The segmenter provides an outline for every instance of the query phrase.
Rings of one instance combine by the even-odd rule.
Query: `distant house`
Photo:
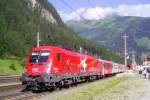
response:
[[[143,65],[146,66],[150,66],[150,53],[148,53],[148,54],[144,56],[143,61]]]

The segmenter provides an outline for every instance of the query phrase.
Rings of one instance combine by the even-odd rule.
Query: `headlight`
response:
[[[46,66],[46,73],[50,74],[49,73],[50,71],[50,67],[48,66]]]

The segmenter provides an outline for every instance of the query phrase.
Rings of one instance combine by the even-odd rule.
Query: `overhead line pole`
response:
[[[128,35],[127,37],[126,32],[124,36],[122,36],[124,39],[124,62],[126,68],[127,66],[127,41]]]
[[[40,44],[39,41],[40,43],[39,36],[39,32],[37,32],[37,46],[38,48]]]
[[[132,51],[132,65],[134,68],[135,70],[136,66],[136,62],[135,57],[135,53],[136,52]]]

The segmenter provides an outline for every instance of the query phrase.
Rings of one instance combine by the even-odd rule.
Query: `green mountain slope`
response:
[[[123,44],[123,38],[121,37],[125,32],[129,37],[127,43],[129,51],[134,50],[138,53],[136,54],[140,54],[143,52],[148,52],[150,49],[150,18],[138,17],[132,17],[126,16],[128,17],[115,16],[117,17],[111,17],[100,20],[89,21],[85,22],[79,21],[68,21],[67,24],[70,27],[80,36],[85,38],[89,39],[98,43],[101,43],[108,47],[112,50],[116,52],[123,53],[124,49]]]
[[[19,57],[26,57],[27,54],[31,47],[36,46],[36,33],[39,32],[40,34],[40,45],[55,45],[70,49],[75,51],[79,50],[80,46],[82,47],[92,54],[97,54],[101,56],[102,58],[115,61],[122,62],[123,60],[118,55],[111,53],[108,49],[103,46],[97,44],[85,39],[81,38],[75,34],[72,30],[67,27],[62,21],[54,7],[47,1],[49,0],[0,0],[0,58],[4,58],[12,56]]]

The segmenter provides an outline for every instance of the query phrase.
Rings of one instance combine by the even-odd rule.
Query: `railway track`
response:
[[[4,94],[6,95],[0,95],[0,100],[36,100],[42,96],[47,95],[53,92],[44,91],[46,92],[36,93],[34,93],[30,91],[24,91],[18,90],[20,91],[16,91],[12,93],[8,93],[8,92]]]
[[[36,98],[42,95],[47,94],[46,92],[41,93],[39,94],[33,93],[30,91],[23,90],[25,89],[25,86],[22,85],[19,79],[21,77],[18,75],[7,76],[5,75],[0,75],[0,100],[21,100],[19,99],[26,100],[33,99],[35,96]]]
[[[34,93],[29,90],[26,91],[25,89],[24,91],[25,87],[25,86],[20,85],[22,84],[13,84],[15,85],[4,86],[0,86],[0,100],[36,100],[42,96],[49,95],[53,95],[51,94],[55,93],[59,91],[59,89],[53,91],[53,90],[49,92],[50,91],[44,91],[40,93]],[[86,84],[91,84],[89,83],[81,83],[83,84],[79,84],[77,85],[79,86],[75,87],[74,86],[68,89],[66,88],[61,89],[64,91],[65,91],[75,88],[80,87]],[[112,78],[110,77],[106,77],[108,78],[104,78],[107,79]]]
[[[28,100],[29,98],[33,98],[33,96],[37,95],[35,94],[30,91],[25,90],[25,86],[21,85],[23,84],[17,83],[16,84],[12,84],[6,85],[8,84],[1,86],[0,87],[0,100],[20,100],[20,99],[24,100]]]
[[[16,89],[20,89],[24,87],[24,85],[23,87],[20,83],[16,83],[14,84],[9,84],[1,85],[0,88],[0,93],[7,91],[10,91]]]
[[[0,75],[0,84],[13,83],[15,83],[20,82],[19,77],[20,79],[20,75],[14,75],[8,76],[4,75]]]
[[[49,92],[38,93],[34,93],[30,91],[26,90],[25,91],[25,86],[23,86],[19,81],[19,77],[21,76],[15,75],[11,76],[0,76],[0,100],[27,100],[34,99],[35,97],[37,98],[44,95],[48,94]]]
[[[9,94],[11,95],[0,96],[0,100],[32,100],[30,99],[34,100],[32,99],[37,100],[37,98],[46,94],[49,94],[47,93],[43,93],[37,94],[30,92],[17,92],[19,93]]]

